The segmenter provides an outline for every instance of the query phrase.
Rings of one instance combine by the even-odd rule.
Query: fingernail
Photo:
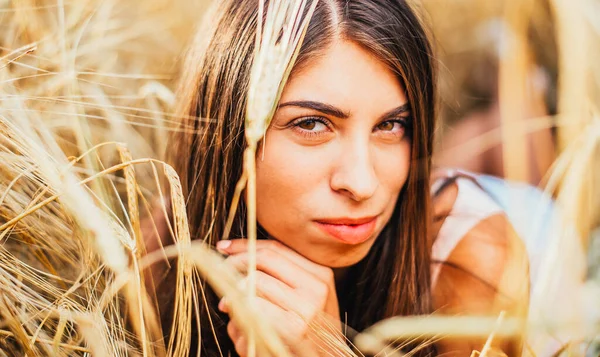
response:
[[[217,242],[216,247],[219,250],[225,250],[229,247],[231,246],[232,242],[229,240],[222,240]]]

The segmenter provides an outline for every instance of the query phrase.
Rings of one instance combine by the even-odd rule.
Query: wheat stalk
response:
[[[302,40],[313,12],[317,4],[317,0],[296,0],[270,1],[265,13],[264,0],[259,0],[259,8],[257,16],[257,28],[253,60],[251,68],[245,126],[245,136],[247,143],[247,147],[244,152],[243,173],[237,184],[227,224],[224,233],[224,238],[228,235],[242,190],[246,185],[247,191],[247,223],[248,247],[250,254],[248,264],[248,282],[247,286],[249,298],[255,296],[256,290],[256,238],[257,233],[256,212],[256,151],[260,140],[264,138],[285,84],[298,54]],[[249,345],[248,352],[250,357],[254,357],[256,349],[254,333],[249,331],[248,341]],[[307,16],[302,16],[307,5],[309,6]]]

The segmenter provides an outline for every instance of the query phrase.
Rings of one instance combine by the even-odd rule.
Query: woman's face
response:
[[[397,78],[385,64],[353,42],[337,41],[321,56],[315,57],[300,71],[292,76],[285,87],[277,110],[257,157],[257,214],[259,223],[273,237],[314,262],[331,267],[345,267],[356,263],[365,257],[377,237],[390,219],[400,192],[408,176],[411,152],[409,133],[410,117],[406,96]]]

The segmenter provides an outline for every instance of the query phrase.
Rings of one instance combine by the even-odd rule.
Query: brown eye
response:
[[[297,124],[298,127],[305,130],[313,130],[316,126],[317,123],[316,120],[315,120],[307,119],[309,120],[305,120]]]
[[[390,131],[394,129],[395,123],[391,121],[387,121],[382,123],[381,123],[377,126],[379,130],[386,131]]]
[[[291,124],[296,133],[304,136],[308,138],[314,138],[333,133],[329,128],[326,119],[322,118],[317,118],[305,117],[297,120],[292,123]]]

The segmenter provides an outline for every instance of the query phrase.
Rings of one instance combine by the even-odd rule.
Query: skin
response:
[[[495,214],[479,222],[466,234],[451,252],[442,268],[432,292],[434,311],[439,314],[450,315],[486,315],[496,317],[503,311],[507,316],[526,317],[529,300],[529,263],[525,246],[504,214]],[[436,343],[438,351],[443,356],[455,357],[470,356],[474,350],[481,351],[487,338],[449,338],[442,339]],[[435,219],[432,229],[436,237],[445,219],[451,212],[458,194],[458,186],[453,182],[434,199],[433,206]],[[518,339],[495,337],[490,348],[499,350],[509,356],[518,356],[522,347]]]
[[[257,213],[259,222],[272,239],[257,242],[257,271],[255,307],[271,323],[294,356],[321,356],[340,355],[339,349],[344,346],[335,286],[337,273],[361,260],[367,253],[391,216],[400,192],[407,179],[410,159],[410,138],[406,136],[402,122],[409,120],[410,112],[383,119],[386,113],[407,103],[404,91],[394,75],[384,64],[354,43],[338,41],[291,78],[283,92],[280,104],[257,159]],[[521,316],[526,309],[528,298],[527,257],[521,241],[504,215],[495,215],[483,221],[464,237],[447,260],[463,269],[443,268],[433,289],[434,311],[445,314],[488,314],[494,316],[504,310],[508,316]],[[314,221],[325,218],[377,216],[376,229],[368,239],[357,244],[344,243],[324,233]],[[246,240],[219,241],[216,248],[228,255],[227,262],[245,274],[249,256]],[[437,342],[439,352],[451,356],[469,356],[473,350],[481,350],[485,339],[447,339]],[[458,191],[452,184],[434,203],[435,216],[443,218],[451,211]],[[238,326],[235,315],[230,314],[228,333],[240,355],[247,356],[248,339]],[[285,104],[299,101],[315,101],[334,107],[347,114],[345,119],[316,110]],[[520,348],[516,341],[496,338],[492,346],[515,355]],[[312,331],[331,331],[341,343],[337,345],[323,343],[324,339]],[[231,313],[225,297],[218,306],[221,311]],[[444,221],[440,218],[434,225],[434,235]],[[481,272],[480,280],[465,272]],[[310,121],[315,117],[321,118],[325,123]]]
[[[257,306],[273,323],[296,356],[318,356],[333,348],[321,344],[311,337],[309,326],[321,323],[325,316],[332,317],[339,327],[339,311],[333,268],[342,268],[355,264],[365,257],[379,234],[390,219],[400,192],[407,179],[410,163],[410,139],[406,134],[406,126],[410,119],[405,93],[395,75],[385,64],[355,43],[340,40],[332,44],[324,53],[293,74],[286,86],[257,160],[257,220],[273,239],[257,243]],[[345,243],[324,232],[315,221],[336,218],[361,218],[374,216],[376,220],[374,232],[365,240],[356,244]],[[229,255],[228,262],[244,272],[249,258],[245,240],[220,241],[217,248]],[[227,330],[235,344],[237,352],[244,357],[247,353],[247,339],[237,326],[234,315]],[[336,114],[299,103],[308,101],[334,108],[340,113]],[[230,312],[225,299],[218,305],[222,311]]]
[[[380,61],[352,42],[338,41],[329,48],[326,53],[291,78],[284,90],[279,107],[267,132],[266,141],[257,159],[257,214],[259,222],[271,236],[315,263],[335,268],[353,265],[366,256],[376,238],[390,219],[398,196],[407,178],[410,158],[410,139],[406,136],[402,122],[410,120],[408,111],[390,118],[381,119],[385,114],[408,103],[406,97],[395,75]],[[343,217],[357,218],[377,216],[376,229],[367,241],[352,245],[333,239],[319,228],[314,220]],[[334,107],[349,116],[344,119],[316,110],[294,105],[297,101],[314,101]],[[316,116],[328,124],[313,121]]]

